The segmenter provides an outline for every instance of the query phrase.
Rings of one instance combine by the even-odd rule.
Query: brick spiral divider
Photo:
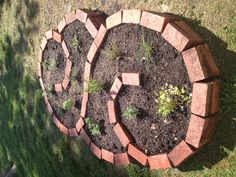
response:
[[[108,30],[124,23],[138,24],[153,30],[162,35],[163,38],[181,53],[191,82],[193,85],[193,89],[191,107],[191,114],[190,121],[185,140],[179,143],[171,152],[149,156],[148,156],[138,148],[132,140],[122,124],[118,121],[116,113],[116,99],[122,86],[129,85],[140,85],[140,73],[122,73],[121,78],[116,77],[110,91],[111,100],[107,101],[109,119],[110,123],[115,125],[114,127],[114,131],[123,146],[128,148],[128,153],[120,154],[114,154],[104,149],[100,149],[90,141],[88,135],[84,132],[84,138],[92,151],[97,157],[118,165],[131,163],[129,156],[133,157],[135,159],[144,166],[150,165],[150,169],[161,169],[178,166],[192,155],[196,153],[198,149],[210,141],[212,137],[216,120],[216,115],[219,110],[219,82],[217,79],[220,73],[211,54],[208,46],[198,34],[192,30],[190,26],[180,19],[170,15],[139,10],[122,10],[110,16],[106,20],[106,25],[101,25],[98,33],[91,47],[87,58],[85,79],[89,79],[91,68],[96,58],[96,54]]]
[[[52,120],[64,135],[69,136],[78,136],[81,132],[82,127],[84,126],[84,122],[82,118],[85,114],[87,101],[88,97],[88,94],[84,92],[83,95],[81,109],[80,114],[80,118],[77,122],[75,128],[68,128],[60,122],[55,113],[52,107],[48,98],[42,78],[42,74],[43,70],[42,67],[43,57],[43,53],[46,47],[48,40],[52,39],[61,44],[64,52],[64,56],[66,57],[66,61],[65,74],[62,83],[58,83],[54,85],[54,90],[57,92],[62,92],[67,89],[67,87],[70,81],[69,77],[71,72],[72,63],[69,51],[62,35],[62,32],[66,26],[75,21],[78,20],[83,23],[84,23],[86,28],[93,38],[95,37],[101,24],[105,22],[103,15],[96,12],[84,9],[78,9],[65,15],[59,23],[56,29],[51,30],[46,32],[41,44],[38,56],[38,72],[39,80],[41,87],[43,91],[44,99],[48,110],[52,118]]]

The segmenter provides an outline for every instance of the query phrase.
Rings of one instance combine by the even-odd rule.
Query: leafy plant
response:
[[[161,88],[161,89],[157,94],[156,92],[157,99],[155,99],[155,101],[157,104],[157,113],[161,114],[165,119],[176,107],[179,107],[182,111],[186,105],[190,102],[191,96],[186,90],[184,87],[180,88],[177,87],[170,84],[166,84],[165,86]]]
[[[95,79],[89,79],[91,80],[87,81],[87,88],[84,90],[89,93],[93,93],[101,91],[103,88],[103,87],[102,83]]]
[[[132,106],[131,106],[127,108],[126,108],[125,112],[123,114],[124,117],[128,119],[132,119],[136,118],[139,113],[139,110],[136,108]]]
[[[87,117],[85,120],[86,123],[92,135],[97,136],[95,135],[100,135],[101,133],[99,125],[90,117]]]
[[[120,53],[120,52],[116,43],[117,42],[112,42],[111,46],[109,47],[111,48],[106,48],[105,53],[106,60],[107,59],[111,61],[114,61],[115,60],[119,57]]]
[[[78,37],[74,37],[71,42],[71,46],[74,48],[75,48],[80,52],[82,52],[81,43],[79,39],[76,38]]]
[[[52,58],[43,62],[43,67],[47,70],[53,70],[57,68],[58,67],[58,63],[56,59],[54,58]]]
[[[63,102],[63,108],[64,110],[68,110],[72,109],[72,108],[74,105],[75,104],[73,100],[71,99],[69,99]]]

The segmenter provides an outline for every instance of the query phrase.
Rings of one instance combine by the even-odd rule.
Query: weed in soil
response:
[[[43,62],[43,68],[46,70],[54,70],[58,67],[59,63],[57,62],[55,58],[52,58]]]
[[[120,52],[116,42],[112,42],[111,46],[110,48],[106,48],[105,51],[105,55],[106,59],[108,59],[110,61],[114,61],[120,56]]]
[[[171,112],[173,112],[177,106],[182,112],[184,109],[190,101],[191,99],[191,95],[187,92],[185,88],[183,87],[180,88],[171,84],[166,84],[165,86],[161,88],[161,90],[157,93],[156,94],[157,98],[155,101],[157,104],[157,113],[162,115],[165,119]]]
[[[87,81],[87,88],[85,88],[85,91],[89,93],[94,93],[102,91],[103,87],[102,83],[95,79],[89,79],[91,80]]]
[[[81,44],[80,40],[75,37],[72,39],[71,46],[72,48],[76,48],[80,54],[81,51],[82,52]]]
[[[69,99],[63,102],[63,109],[66,110],[71,110],[73,107],[75,103],[74,102],[72,99]]]

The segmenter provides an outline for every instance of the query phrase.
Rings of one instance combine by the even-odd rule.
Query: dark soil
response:
[[[155,93],[159,91],[161,87],[167,83],[175,86],[184,87],[191,93],[191,85],[181,56],[178,51],[169,44],[158,34],[154,31],[137,25],[125,24],[112,29],[109,33],[96,62],[93,73],[93,77],[104,84],[104,90],[100,93],[91,94],[89,98],[87,115],[95,119],[101,126],[104,133],[100,136],[95,137],[91,136],[98,146],[109,150],[113,152],[122,152],[125,150],[120,143],[112,129],[114,125],[108,123],[108,114],[106,105],[109,98],[108,94],[111,86],[116,76],[123,72],[137,72],[141,73],[141,87],[129,86],[124,86],[117,98],[118,110],[119,118],[133,138],[136,144],[149,155],[170,152],[179,142],[185,138],[190,115],[189,104],[185,107],[184,111],[177,110],[169,115],[165,123],[164,118],[156,113]],[[142,35],[152,46],[153,50],[152,55],[152,60],[144,60],[145,55],[141,47]],[[137,118],[132,120],[125,119],[122,115],[124,111],[129,106],[133,106],[139,109],[139,114]],[[119,57],[112,61],[107,59],[107,52],[115,42],[119,51]]]
[[[93,40],[86,28],[85,29],[84,24],[78,21],[75,21],[67,26],[64,30],[62,34],[66,43],[73,63],[70,78],[70,84],[66,90],[59,94],[55,93],[53,89],[54,84],[59,83],[63,81],[65,69],[66,61],[65,55],[61,45],[53,40],[49,41],[43,55],[44,61],[49,59],[54,58],[59,62],[58,66],[54,69],[48,69],[44,67],[43,78],[44,82],[47,86],[46,88],[50,102],[59,119],[63,124],[69,128],[73,128],[78,120],[80,116],[80,111],[82,98],[83,86],[83,81],[84,65],[86,60],[87,54],[93,41]],[[66,111],[62,109],[63,102],[69,99],[73,99],[75,102],[75,106],[70,110]],[[75,37],[79,42],[79,48],[71,46],[72,41]]]

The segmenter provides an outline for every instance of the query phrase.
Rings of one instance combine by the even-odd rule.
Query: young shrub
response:
[[[129,107],[128,106],[123,114],[123,116],[127,119],[135,119],[139,113],[139,110],[136,108],[132,106]]]
[[[176,86],[166,84],[165,86],[161,88],[161,89],[157,94],[156,92],[157,99],[155,99],[155,101],[157,104],[157,113],[162,115],[165,119],[172,111],[173,113],[174,109],[178,107],[179,108],[183,111],[184,109],[190,101],[191,99],[191,95],[187,92],[185,88],[179,88]]]
[[[86,123],[92,135],[96,136],[101,134],[100,128],[98,124],[90,117],[87,117],[85,120]]]
[[[69,99],[63,102],[63,109],[66,110],[71,110],[73,107],[75,103],[74,102],[72,99]]]
[[[105,51],[105,55],[106,59],[108,59],[110,61],[114,61],[118,58],[120,54],[117,44],[114,42],[113,41],[110,48],[106,48]]]
[[[71,42],[71,46],[76,49],[79,51],[77,52],[82,52],[82,50],[80,40],[75,37],[74,37]]]
[[[47,70],[53,70],[57,68],[58,67],[58,63],[56,59],[54,58],[52,58],[43,62],[43,68],[45,68]]]
[[[103,88],[103,87],[102,83],[95,79],[89,79],[91,80],[87,81],[87,88],[84,90],[89,93],[93,93],[100,92]]]

